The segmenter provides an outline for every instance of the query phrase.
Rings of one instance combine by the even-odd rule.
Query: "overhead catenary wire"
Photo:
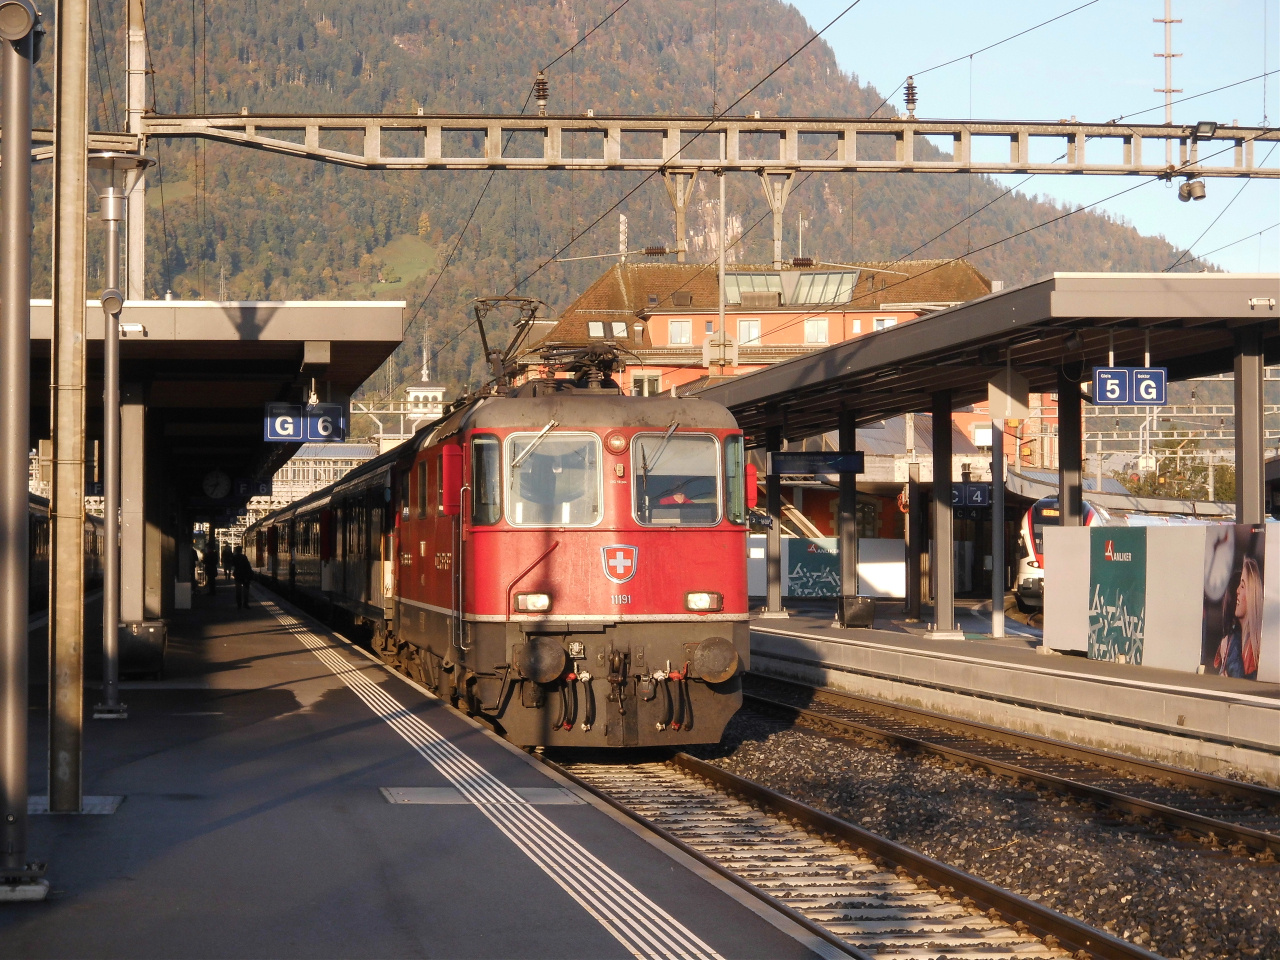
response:
[[[1185,262],[1190,262],[1201,258],[1195,257],[1187,259],[1195,247],[1219,221],[1231,207],[1253,180],[1245,179],[1237,191],[1213,220],[1189,246],[1167,267],[1161,272],[1169,272]],[[1264,167],[1277,147],[1274,142],[1259,165]]]
[[[167,219],[164,190],[163,163],[161,149],[162,139],[157,139],[157,171],[161,216],[163,252],[163,269],[166,290],[172,287],[172,282]],[[152,55],[149,32],[145,14],[146,5],[142,4],[142,25],[147,64],[153,64],[154,60]],[[154,77],[151,82],[151,92],[152,112],[158,114]]]
[[[1206,253],[1198,255],[1196,259],[1202,260],[1207,257],[1226,249],[1235,246],[1248,240],[1253,239],[1280,227],[1280,220],[1258,231],[1252,233],[1206,252]]]
[[[567,243],[560,247],[548,258],[542,261],[536,268],[509,287],[504,295],[510,295],[551,264],[574,243],[597,226],[658,173],[663,172],[668,165],[665,161],[658,169],[651,172],[586,227],[574,234]],[[861,0],[854,0],[820,30],[816,32],[782,61],[713,118],[690,139],[692,143],[791,61],[861,2]],[[439,346],[432,354],[433,359],[446,347],[458,339],[469,328],[464,327]],[[406,334],[420,310],[421,306],[406,327]],[[441,274],[433,284],[431,290],[435,288]]]
[[[905,77],[867,116],[872,117],[900,90],[910,77],[917,77],[966,60],[1028,34],[1099,2],[1099,0],[1090,0],[1080,5],[1009,36],[978,49],[925,69],[914,71],[909,77]]]

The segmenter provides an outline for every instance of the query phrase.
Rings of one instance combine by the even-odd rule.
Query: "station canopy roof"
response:
[[[766,426],[780,426],[784,439],[795,440],[836,429],[842,408],[856,410],[859,423],[875,422],[900,413],[928,411],[934,391],[951,390],[954,408],[987,400],[987,380],[1004,369],[1007,357],[1036,393],[1056,391],[1060,369],[1083,382],[1095,366],[1106,366],[1112,341],[1116,366],[1142,366],[1149,336],[1151,366],[1167,367],[1171,381],[1232,371],[1235,329],[1261,324],[1266,363],[1280,363],[1280,274],[1056,273],[1048,277],[863,336],[710,386],[697,395],[729,407],[753,445],[763,444]]]
[[[216,469],[235,479],[267,478],[298,449],[298,444],[265,443],[263,437],[264,404],[272,401],[303,405],[315,380],[319,400],[345,401],[402,341],[405,323],[404,301],[261,301],[222,302],[174,301],[126,301],[120,315],[122,334],[120,344],[122,389],[137,384],[147,409],[148,458],[157,453],[165,462],[165,473],[180,498],[189,508],[218,512],[236,508],[235,498],[211,501],[204,494],[201,480]],[[50,354],[53,312],[50,300],[32,300],[32,437],[48,437]],[[87,433],[90,440],[101,437],[103,313],[97,300],[90,300],[86,312],[88,343]]]

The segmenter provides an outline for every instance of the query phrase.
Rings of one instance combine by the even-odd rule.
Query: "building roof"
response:
[[[1108,366],[1111,351],[1118,365],[1142,366],[1149,345],[1151,365],[1167,368],[1170,381],[1231,371],[1237,327],[1253,327],[1261,337],[1264,361],[1273,365],[1280,357],[1280,334],[1275,326],[1278,274],[1124,273],[1056,273],[1039,280],[845,342],[707,388],[700,395],[729,407],[753,444],[762,442],[767,424],[779,424],[787,440],[817,435],[836,427],[842,406],[856,410],[860,422],[870,422],[904,412],[929,408],[935,392],[950,391],[953,408],[986,400],[988,380],[1010,365],[1027,378],[1031,391],[1056,391],[1061,371],[1081,380],[1093,366]]]
[[[358,443],[303,443],[289,462],[301,460],[368,460],[378,455],[378,447],[372,444]]]
[[[552,342],[581,342],[588,339],[588,321],[632,321],[657,312],[708,313],[718,310],[718,274],[715,264],[649,263],[615,263],[569,306],[543,339]],[[824,304],[830,310],[869,311],[889,309],[888,304],[903,308],[920,304],[952,304],[988,295],[992,283],[965,260],[914,260],[898,262],[861,262],[834,267],[820,264],[796,272],[858,271],[852,298],[847,304]],[[771,266],[735,264],[727,272],[778,274]],[[784,304],[775,310],[792,313],[803,304]],[[643,347],[651,346],[647,329],[643,333]],[[735,313],[743,309],[733,304]]]

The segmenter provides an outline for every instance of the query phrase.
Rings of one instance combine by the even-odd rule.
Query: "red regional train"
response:
[[[511,390],[468,401],[397,448],[359,467],[340,481],[250,526],[244,545],[259,577],[273,586],[372,627],[374,649],[383,659],[474,715],[482,716],[516,744],[544,746],[625,747],[716,742],[742,701],[741,677],[749,661],[745,556],[748,515],[756,494],[755,468],[746,462],[742,434],[727,409],[706,400],[623,396],[609,375],[531,381]]]

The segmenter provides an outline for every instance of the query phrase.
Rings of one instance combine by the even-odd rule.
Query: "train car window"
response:
[[[410,472],[406,469],[400,476],[400,502],[401,516],[403,520],[409,519],[410,503]]]
[[[562,526],[583,526],[595,524],[601,519],[601,499],[600,438],[594,434],[544,434],[529,433],[510,436],[507,445],[507,520],[515,525]],[[512,466],[536,440],[536,446],[516,467]]]
[[[425,459],[418,462],[417,467],[417,505],[416,516],[423,519],[426,515],[427,505],[427,463]]]
[[[500,442],[495,435],[476,435],[471,442],[472,461],[471,468],[471,498],[472,502],[471,523],[475,525],[494,525],[501,519],[501,490]]]
[[[727,515],[730,522],[737,524],[745,524],[747,519],[745,476],[744,466],[745,462],[743,439],[741,436],[733,436],[726,439],[724,446]]]
[[[642,524],[704,526],[717,524],[720,519],[719,461],[717,440],[708,435],[672,435],[656,433],[637,435],[632,444],[635,518]]]

